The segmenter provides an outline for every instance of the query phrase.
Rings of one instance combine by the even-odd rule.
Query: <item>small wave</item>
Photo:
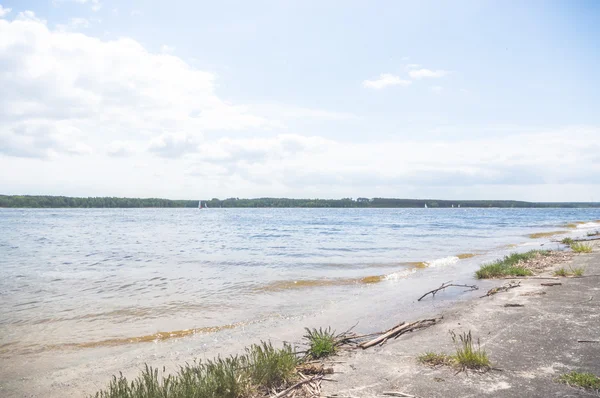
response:
[[[461,253],[456,255],[459,259],[466,259],[471,258],[477,256],[477,254],[473,253]]]
[[[584,229],[595,228],[600,226],[600,220],[595,220],[597,221],[583,222],[579,223],[577,226],[578,229]]]
[[[428,267],[433,267],[431,268],[446,266],[453,264],[454,264],[459,261],[459,257],[455,256],[450,256],[448,257],[447,257],[436,259],[426,263]]]
[[[529,238],[534,239],[549,237],[562,234],[566,234],[568,232],[566,231],[551,231],[549,232],[543,232],[533,233],[528,235]]]
[[[387,275],[386,275],[384,279],[390,281],[395,281],[400,279],[404,279],[408,277],[412,274],[416,272],[418,268],[413,268],[406,270],[397,272]]]
[[[153,334],[136,337],[116,338],[90,342],[76,343],[67,343],[59,345],[49,346],[50,349],[63,348],[67,348],[71,347],[76,348],[90,348],[107,346],[111,346],[150,342],[155,342],[177,338],[180,338],[200,334],[214,333],[224,330],[232,329],[248,324],[245,322],[240,322],[238,323],[216,326],[188,329],[165,332],[158,332]]]

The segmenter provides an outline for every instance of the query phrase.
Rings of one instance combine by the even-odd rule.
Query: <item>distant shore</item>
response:
[[[201,207],[212,208],[433,208],[563,208],[600,208],[600,202],[531,202],[511,200],[459,200],[425,199],[371,198],[362,197],[354,198],[328,199],[259,198],[246,199],[241,198],[186,200],[176,200],[156,198],[87,197],[48,196],[44,195],[0,195],[0,208],[197,208]]]

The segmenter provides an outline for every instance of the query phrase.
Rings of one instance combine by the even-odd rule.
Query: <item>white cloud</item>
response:
[[[102,7],[102,4],[100,0],[53,0],[52,3],[56,6],[60,5],[62,3],[69,2],[81,4],[87,4],[91,5],[91,9],[95,12],[99,11]]]
[[[270,128],[277,125],[262,117],[251,114],[246,106],[231,104],[220,99],[214,92],[215,75],[192,68],[182,60],[171,55],[150,53],[136,41],[126,38],[110,41],[104,41],[81,34],[51,29],[31,11],[24,11],[14,21],[0,20],[0,134],[3,140],[0,153],[12,156],[33,156],[48,157],[49,153],[58,154],[69,154],[82,152],[73,148],[101,147],[106,142],[136,139],[148,141],[150,137],[176,133],[197,137],[201,131],[236,130],[251,128]],[[165,139],[164,151],[155,145],[156,153],[162,154],[169,150],[170,141]]]
[[[108,146],[106,151],[109,156],[116,157],[127,157],[139,152],[138,147],[135,142],[127,141],[121,141],[118,140],[111,142]]]
[[[378,79],[371,80],[367,80],[363,81],[363,87],[377,89],[381,89],[390,86],[397,85],[406,86],[411,84],[411,80],[404,80],[397,76],[392,74],[386,73],[382,73]]]
[[[150,142],[148,150],[162,157],[172,158],[176,158],[188,153],[196,152],[198,149],[198,142],[196,137],[183,133],[165,133],[153,138]]]
[[[443,91],[443,87],[441,86],[431,86],[430,89],[433,92],[437,94],[439,94]]]
[[[170,54],[174,52],[175,50],[175,48],[167,45],[165,44],[164,43],[161,47],[161,52],[164,54]]]
[[[418,64],[413,64],[415,63],[406,65],[406,69],[415,69],[420,67],[420,65]]]
[[[5,16],[11,12],[13,10],[10,8],[4,8],[0,3],[0,18],[4,17]]]
[[[84,29],[90,27],[90,21],[84,18],[71,18],[67,24],[57,24],[56,29],[63,32],[72,31],[76,31],[80,29]]]
[[[443,70],[418,69],[412,69],[408,72],[409,76],[413,79],[430,78],[439,78],[447,75],[450,72]]]

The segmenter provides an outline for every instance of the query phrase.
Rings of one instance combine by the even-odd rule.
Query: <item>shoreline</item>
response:
[[[137,375],[144,362],[173,369],[180,364],[194,357],[211,358],[215,350],[206,346],[192,350],[188,346],[197,345],[200,340],[178,339],[160,350],[155,347],[126,346],[118,349],[121,357],[128,358],[125,362],[126,366],[111,364],[110,358],[103,358],[92,365],[86,364],[84,369],[71,366],[69,369],[68,364],[61,364],[58,370],[51,368],[51,375],[45,376],[40,381],[32,377],[10,383],[0,383],[0,392],[15,393],[7,396],[37,396],[52,397],[81,396],[87,393],[92,393],[106,386],[110,377],[106,372],[117,373],[120,369],[129,377]],[[311,319],[302,318],[294,321],[296,328],[287,327],[276,325],[277,321],[270,322],[275,327],[271,330],[268,325],[262,328],[262,338],[279,344],[285,341],[297,342],[302,329],[299,325],[315,327],[329,326],[322,321],[324,317],[315,317]],[[459,291],[447,293],[424,305],[418,305],[409,312],[414,316],[435,315],[439,310],[451,312],[455,306],[465,305],[473,299],[474,295],[461,294]],[[384,327],[387,322],[384,318],[386,313],[381,311],[388,303],[382,303],[370,314],[363,314],[361,323],[369,325],[367,331],[375,327]],[[241,336],[237,333],[219,333],[213,340],[221,339],[221,347]],[[217,352],[224,355],[233,354],[243,351],[243,345],[237,342],[230,345],[227,350]],[[181,351],[174,356],[165,355],[165,350],[169,350],[169,346]],[[481,288],[497,284],[493,281],[479,281]],[[27,380],[31,380],[35,388],[29,389]],[[244,344],[258,341],[255,335],[253,340],[246,340]],[[205,336],[204,342],[212,340],[212,336]],[[386,315],[393,316],[394,310],[389,310]],[[362,313],[354,311],[355,319]],[[411,298],[415,301],[418,296],[413,297],[410,292]],[[78,356],[77,352],[73,352],[72,356]],[[433,278],[430,283],[437,284]],[[38,373],[42,373],[42,369],[38,369]],[[102,373],[99,378],[97,372]],[[338,323],[331,326],[340,326]],[[108,350],[98,352],[110,352]],[[48,353],[47,358],[52,356]],[[88,353],[80,355],[91,355]]]
[[[344,362],[335,366],[334,383],[323,383],[323,395],[346,397],[376,397],[387,391],[394,391],[417,397],[473,397],[490,396],[499,397],[599,396],[594,392],[555,382],[560,375],[572,371],[600,374],[600,316],[600,297],[598,285],[600,278],[600,241],[593,240],[594,253],[576,255],[565,263],[557,263],[535,277],[504,278],[495,280],[499,286],[511,278],[522,283],[519,287],[490,297],[480,298],[476,295],[471,299],[456,303],[442,313],[443,321],[427,329],[400,337],[374,349],[348,351],[334,359]],[[456,369],[442,366],[433,368],[418,362],[417,357],[428,352],[451,354],[454,349],[449,333],[450,329],[459,333],[471,331],[474,338],[481,338],[481,347],[488,353],[493,369],[483,374],[468,371],[456,373]],[[562,277],[548,282],[538,277],[554,278],[551,271],[563,266],[584,267],[586,271],[583,277]],[[541,286],[545,282],[562,283],[555,286]]]

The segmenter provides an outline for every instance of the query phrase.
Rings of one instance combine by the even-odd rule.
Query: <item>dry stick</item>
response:
[[[585,300],[580,302],[574,303],[576,304],[580,304],[590,302],[593,298],[593,296],[589,296],[591,297],[587,300]]]
[[[541,283],[541,286],[555,286],[562,285],[562,283]]]
[[[516,283],[509,283],[502,286],[493,288],[489,290],[486,294],[486,295],[479,297],[482,298],[494,295],[500,292],[504,292],[509,290],[510,289],[514,288],[519,287],[521,282],[520,281]]]
[[[382,393],[383,395],[399,397],[412,398],[418,398],[414,395],[412,395],[401,392],[384,392]]]
[[[420,301],[426,296],[430,294],[433,296],[439,291],[444,289],[448,287],[466,287],[471,289],[469,290],[478,290],[478,286],[474,285],[458,284],[452,284],[444,283],[438,288],[433,290],[426,293],[419,298],[418,301]]]
[[[390,338],[393,337],[395,338],[407,332],[426,327],[430,326],[438,322],[439,318],[434,319],[429,319],[421,320],[407,324],[404,322],[391,329],[391,330],[380,336],[370,341],[359,344],[358,347],[365,349],[381,343],[382,344]]]
[[[514,276],[516,277],[507,277],[501,278],[506,280],[511,279],[544,279],[557,280],[560,278],[556,277],[547,277],[533,276],[529,277],[523,276],[524,277],[518,276]]]
[[[304,379],[288,388],[275,395],[274,398],[280,398],[286,396],[296,388],[303,385],[303,384],[308,383],[312,381],[323,377],[319,375],[320,376],[316,376],[309,379]]]
[[[600,341],[596,340],[579,340],[576,342],[581,343],[600,343]]]

